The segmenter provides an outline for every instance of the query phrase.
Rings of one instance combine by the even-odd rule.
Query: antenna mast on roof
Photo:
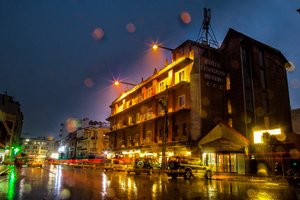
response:
[[[201,28],[200,29],[197,38],[196,42],[198,42],[205,45],[212,46],[216,47],[217,49],[219,47],[218,43],[211,26],[210,24],[211,16],[211,10],[206,8],[204,8],[204,17]]]

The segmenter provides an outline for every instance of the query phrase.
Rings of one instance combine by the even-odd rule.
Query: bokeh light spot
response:
[[[185,24],[189,24],[191,21],[191,17],[189,13],[190,12],[184,11],[183,12],[182,11],[180,15],[181,21]]]
[[[254,198],[256,194],[256,191],[253,189],[249,189],[248,191],[247,189],[247,194],[250,199]]]
[[[30,184],[24,184],[24,189],[23,187],[24,193],[30,193],[32,190],[32,188]]]
[[[126,30],[130,33],[134,33],[136,29],[135,25],[132,23],[128,23],[126,26]]]
[[[65,128],[69,133],[74,132],[81,126],[80,123],[80,121],[76,119],[70,118],[68,119],[67,119],[65,124]]]
[[[84,85],[89,88],[93,87],[94,83],[92,79],[90,78],[86,78],[84,81]]]
[[[71,195],[70,191],[68,189],[64,188],[60,193],[59,197],[60,195],[60,199],[69,199]]]
[[[264,163],[259,163],[257,166],[257,174],[260,176],[268,176],[268,172],[267,167]]]
[[[210,103],[210,101],[208,97],[203,97],[202,100],[202,105],[204,106],[208,106]]]
[[[291,149],[289,152],[289,153],[292,159],[293,158],[294,159],[298,159],[300,156],[299,155],[299,151],[296,149]]]
[[[99,39],[103,38],[104,34],[104,30],[103,29],[98,27],[97,29],[96,27],[92,33],[93,38],[96,40],[101,40]]]
[[[264,116],[264,109],[261,107],[257,107],[255,111],[257,116],[260,117]]]
[[[286,140],[286,136],[285,133],[281,132],[281,134],[275,135],[275,136],[277,140],[282,142]]]
[[[294,89],[299,88],[300,88],[300,81],[297,79],[292,79],[290,82],[291,89],[292,88],[296,88]]]

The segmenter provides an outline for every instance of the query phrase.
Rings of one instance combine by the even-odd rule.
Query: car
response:
[[[42,168],[42,167],[44,163],[44,161],[43,160],[35,159],[29,159],[28,164],[29,167],[38,167]]]
[[[166,172],[168,176],[174,178],[181,177],[181,176],[188,180],[195,175],[206,178],[207,179],[211,179],[212,177],[212,171],[210,167],[206,166],[204,166],[199,158],[190,157],[186,156],[173,156],[168,159]]]
[[[104,164],[103,166],[103,170],[106,171],[126,171],[127,167],[127,166],[123,161],[116,159],[106,159]]]
[[[149,175],[156,171],[160,173],[161,165],[156,158],[152,157],[138,157],[137,159],[136,157],[134,164],[129,167],[128,166],[127,172],[128,174],[132,172],[136,173],[134,174],[139,174],[144,173],[149,174]]]

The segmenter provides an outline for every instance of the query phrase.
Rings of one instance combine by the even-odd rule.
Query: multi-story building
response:
[[[20,145],[19,144],[21,143],[20,139],[23,123],[23,114],[21,111],[20,107],[21,107],[19,102],[15,101],[15,99],[11,96],[10,96],[6,93],[3,94],[0,94],[0,156],[3,161],[4,159],[4,155],[8,156],[9,152],[8,150],[5,154],[5,148],[9,148],[10,150],[12,146]]]
[[[77,149],[77,158],[91,158],[96,157],[102,155],[103,157],[104,152],[108,150],[109,148],[109,138],[106,134],[109,130],[108,128],[90,127],[83,130],[83,136],[78,140]]]
[[[82,127],[75,131],[67,134],[65,139],[63,143],[64,149],[60,157],[65,159],[76,158],[92,158],[102,156],[104,156],[103,153],[109,149],[109,136],[105,134],[109,131],[109,127],[105,122],[101,122],[97,125],[89,125]],[[89,119],[85,119],[83,121],[91,122]]]
[[[179,154],[200,156],[206,164],[211,165],[215,171],[241,173],[256,173],[258,169],[253,163],[264,162],[271,169],[274,163],[269,154],[277,150],[281,152],[288,152],[295,147],[291,139],[295,135],[292,130],[286,70],[288,62],[281,52],[232,29],[229,29],[221,48],[213,48],[207,45],[188,40],[172,51],[172,62],[159,70],[155,69],[153,75],[119,96],[110,106],[111,114],[107,120],[111,123],[110,140],[110,145],[115,155],[132,157],[144,155],[152,155],[162,159],[164,153],[168,155]],[[275,140],[273,135],[278,136]]]
[[[58,146],[58,142],[55,140],[51,138],[51,139],[44,137],[38,137],[36,138],[23,138],[22,141],[22,153],[23,153],[30,157],[35,157],[41,159],[45,159],[52,158],[50,157],[54,154],[57,154]]]

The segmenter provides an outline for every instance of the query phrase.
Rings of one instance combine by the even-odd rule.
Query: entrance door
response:
[[[217,168],[219,172],[237,172],[236,161],[236,154],[217,154]]]

